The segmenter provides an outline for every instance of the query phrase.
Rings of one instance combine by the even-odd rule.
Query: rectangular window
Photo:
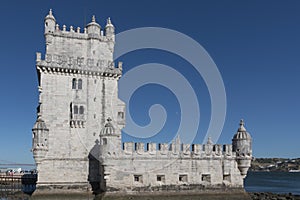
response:
[[[179,182],[188,182],[188,176],[186,175],[179,175]]]
[[[165,175],[157,175],[157,182],[163,182],[164,184],[165,180]]]
[[[202,174],[202,179],[201,180],[205,182],[211,182],[211,175],[209,174]]]
[[[79,114],[82,114],[80,115],[84,114],[84,108],[85,107],[81,106],[79,108]]]
[[[102,142],[103,140],[102,144],[103,142],[103,145],[107,145],[107,138],[103,138]]]
[[[78,106],[75,105],[74,108],[74,114],[78,114]]]
[[[82,88],[82,79],[78,79],[78,89],[81,90]]]
[[[72,81],[72,89],[76,89],[77,82],[75,78],[73,78]]]
[[[143,182],[142,179],[142,175],[134,175],[134,182],[137,182],[142,183]]]
[[[226,181],[231,182],[231,178],[230,174],[224,174],[223,176],[223,180]]]
[[[120,119],[124,119],[124,112],[118,112],[118,117],[119,121]]]

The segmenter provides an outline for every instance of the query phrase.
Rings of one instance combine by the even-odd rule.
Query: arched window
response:
[[[78,106],[75,105],[74,108],[74,114],[78,114]]]
[[[84,107],[82,106],[80,106],[79,110],[79,114],[84,114]]]
[[[78,79],[78,89],[82,89],[82,79]]]
[[[74,77],[72,80],[72,89],[76,89],[76,79]]]

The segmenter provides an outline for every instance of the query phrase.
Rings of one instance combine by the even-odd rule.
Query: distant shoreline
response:
[[[300,195],[295,195],[291,193],[285,194],[281,194],[266,192],[248,192],[248,193],[250,196],[252,200],[258,200],[263,199],[267,200],[276,199],[280,199],[284,200],[287,199],[296,200],[300,200]]]
[[[267,172],[300,172],[300,158],[289,159],[283,158],[254,158],[252,161],[251,166],[249,169],[249,171],[256,172],[260,171]]]

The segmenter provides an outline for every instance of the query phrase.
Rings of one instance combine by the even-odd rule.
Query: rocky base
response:
[[[71,194],[69,192],[62,194],[50,194],[46,195],[46,194],[42,195],[34,196],[36,195],[30,196],[23,193],[6,195],[2,194],[2,197],[0,194],[0,199],[3,198],[10,200],[22,199],[23,200],[62,200],[60,199],[69,200],[79,200],[86,199],[103,200],[101,199],[110,200],[110,199],[117,200],[155,200],[159,199],[164,200],[208,200],[206,199],[215,200],[252,200],[250,199],[257,200],[300,200],[300,195],[284,194],[266,193],[268,192],[256,193],[237,192],[229,193],[215,193],[187,194],[189,193],[183,194],[165,194],[157,195],[153,194],[125,195],[97,195],[96,198],[93,194],[76,193]]]
[[[148,193],[123,194],[117,193],[108,193],[96,196],[95,200],[155,200],[159,199],[164,200],[208,200],[206,199],[215,200],[251,200],[249,194],[243,191],[233,191],[229,192],[219,191],[210,192],[212,191],[192,192],[184,192],[180,191],[182,192],[162,192],[156,193],[158,192]]]
[[[262,192],[264,193],[249,193],[249,194],[251,198],[251,199],[256,200],[300,200],[300,195],[292,195],[291,193],[287,194],[282,194],[268,193]]]

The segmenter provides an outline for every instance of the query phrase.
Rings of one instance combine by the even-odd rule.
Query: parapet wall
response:
[[[64,26],[63,24],[62,29],[61,29],[58,24],[57,25],[56,23],[54,32],[46,32],[45,35],[51,35],[65,37],[80,39],[87,39],[89,38],[98,39],[101,41],[110,41],[111,39],[111,38],[106,36],[105,32],[102,30],[98,33],[100,34],[94,34],[92,35],[87,32],[87,28],[84,28],[83,31],[81,31],[82,29],[79,27],[76,28],[76,31],[73,26],[70,26],[70,27],[68,30],[65,24]]]
[[[160,144],[154,143],[142,143],[124,142],[123,145],[123,153],[126,155],[134,155],[138,156],[155,155],[160,155],[162,156],[167,155],[171,155],[183,157],[209,157],[213,156],[218,157],[235,157],[236,153],[232,151],[232,145],[230,144],[220,145],[222,144],[213,144],[215,145],[209,144],[178,144],[158,143]]]

